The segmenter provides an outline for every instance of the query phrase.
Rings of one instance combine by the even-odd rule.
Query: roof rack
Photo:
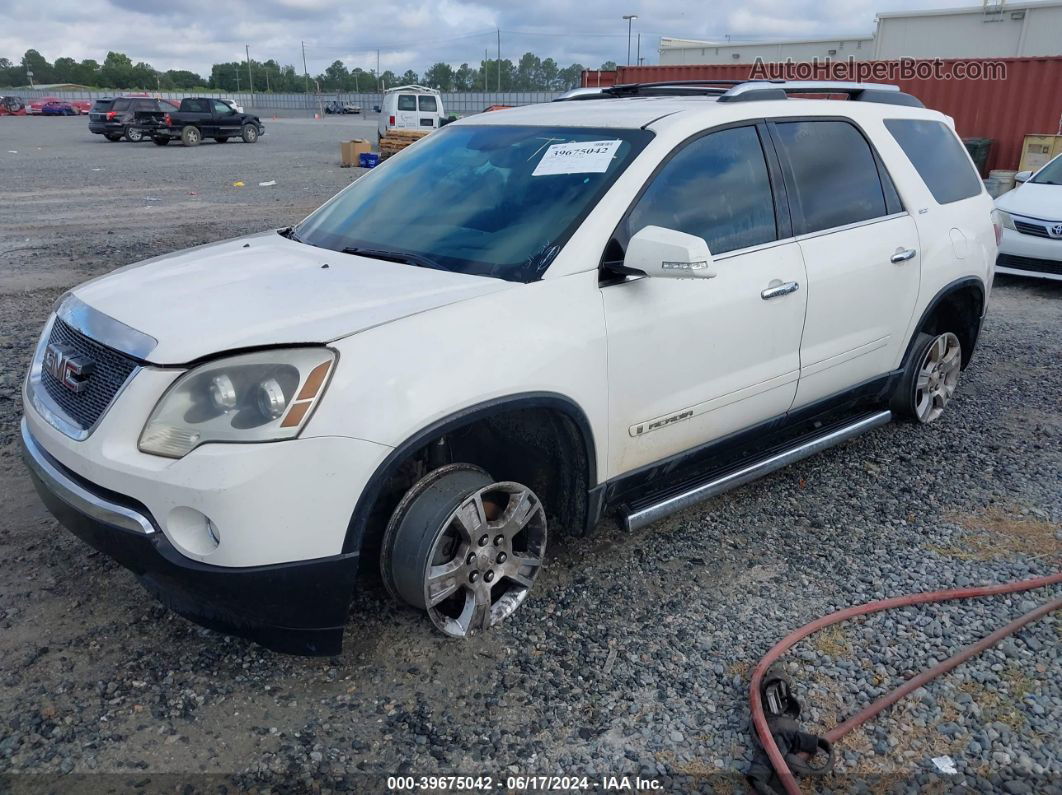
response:
[[[608,87],[575,89],[553,101],[584,100],[641,96],[711,96],[722,102],[762,101],[788,99],[790,94],[843,94],[853,101],[871,102],[924,108],[923,103],[914,96],[902,92],[898,85],[839,81],[729,80],[684,80],[680,81],[622,84]]]

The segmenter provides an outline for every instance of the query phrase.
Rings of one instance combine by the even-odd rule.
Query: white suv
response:
[[[900,416],[929,423],[943,412],[974,349],[987,304],[997,247],[990,200],[948,119],[888,85],[748,83],[618,87],[564,101],[482,115],[447,126],[359,179],[298,225],[156,258],[81,285],[56,303],[25,383],[24,454],[46,504],[72,531],[134,571],[148,589],[183,615],[283,650],[322,654],[338,652],[354,589],[373,577],[451,636],[469,636],[506,618],[524,601],[545,560],[548,532],[588,532],[607,511],[635,528]],[[788,97],[792,93],[848,95],[849,101]]]

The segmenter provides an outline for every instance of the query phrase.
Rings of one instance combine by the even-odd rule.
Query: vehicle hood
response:
[[[1044,220],[1062,220],[1062,185],[1054,185],[1025,183],[999,197],[996,202],[997,207],[1007,212]]]
[[[290,241],[273,231],[169,254],[128,266],[74,288],[73,294],[86,304],[132,328],[154,337],[159,343],[146,358],[155,364],[183,364],[213,353],[254,346],[328,342],[411,315],[519,285],[499,279],[465,275],[349,255]]]

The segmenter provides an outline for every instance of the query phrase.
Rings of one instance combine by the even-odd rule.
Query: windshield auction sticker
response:
[[[532,173],[533,176],[585,173],[602,173],[606,171],[621,143],[620,139],[602,141],[561,143],[549,146]]]

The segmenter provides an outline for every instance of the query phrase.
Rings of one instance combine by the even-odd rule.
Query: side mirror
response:
[[[1015,174],[1015,182],[1019,184],[1027,182],[1033,175],[1033,171],[1029,170],[1025,170],[1027,171],[1022,171]]]
[[[623,270],[628,273],[657,277],[682,279],[697,278],[708,279],[716,277],[716,273],[710,270],[712,255],[706,242],[701,238],[674,230],[656,226],[645,226],[630,239],[623,262]]]

